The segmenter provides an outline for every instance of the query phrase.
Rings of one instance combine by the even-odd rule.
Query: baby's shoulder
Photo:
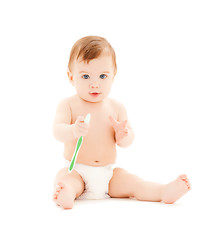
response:
[[[75,96],[72,96],[64,98],[60,101],[59,100],[58,108],[70,109],[71,110],[74,103],[76,103],[76,101],[77,101]]]
[[[71,104],[73,104],[77,102],[77,98],[76,95],[72,95],[74,96],[70,96],[65,98],[61,100],[61,103],[65,105],[71,106]]]
[[[125,108],[123,104],[120,102],[114,99],[110,98],[109,101],[110,101],[110,105],[118,112],[122,109]]]

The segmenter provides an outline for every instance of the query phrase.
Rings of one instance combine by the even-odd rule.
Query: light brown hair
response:
[[[115,52],[114,50],[110,44],[105,38],[97,36],[87,36],[78,40],[73,46],[71,50],[70,55],[68,66],[69,71],[71,71],[71,69],[72,61],[76,60],[81,59],[81,61],[86,61],[88,65],[90,60],[92,60],[97,58],[103,53],[107,53],[111,55],[114,67],[114,71],[115,75],[117,71],[116,58]]]

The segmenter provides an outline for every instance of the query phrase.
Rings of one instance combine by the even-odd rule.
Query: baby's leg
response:
[[[162,201],[166,203],[173,203],[182,196],[190,189],[190,185],[185,175],[182,175],[172,182],[168,184],[162,184],[145,181],[138,177],[134,175],[129,173],[125,170],[120,168],[115,168],[113,176],[109,184],[109,195],[112,197],[116,197],[120,198],[127,197],[134,197],[139,200],[146,201],[152,201],[157,202]]]
[[[60,170],[56,176],[55,181],[55,191],[53,197],[54,200],[57,204],[65,209],[71,209],[73,206],[75,198],[77,198],[83,193],[84,189],[84,183],[81,176],[74,170],[69,174],[68,169],[69,168],[64,168]]]

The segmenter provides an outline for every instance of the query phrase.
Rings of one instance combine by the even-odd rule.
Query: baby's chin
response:
[[[104,96],[100,96],[96,97],[91,96],[85,97],[87,96],[82,97],[84,96],[79,96],[81,99],[87,102],[93,103],[97,103],[102,101],[106,98]]]

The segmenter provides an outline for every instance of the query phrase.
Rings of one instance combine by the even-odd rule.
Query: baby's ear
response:
[[[72,74],[68,69],[67,74],[70,82],[73,86],[73,78]]]

